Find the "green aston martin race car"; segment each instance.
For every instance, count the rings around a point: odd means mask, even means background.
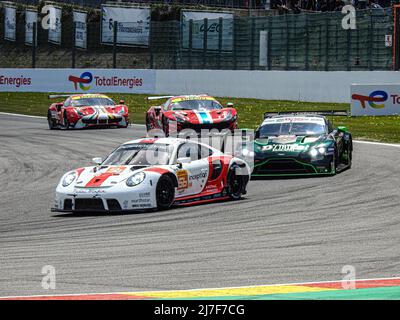
[[[353,146],[351,133],[343,126],[334,128],[327,115],[347,115],[347,111],[334,111],[330,112],[322,111],[298,111],[287,113],[264,113],[264,121],[255,132],[254,145],[254,164],[252,176],[293,175],[332,175],[351,167]]]

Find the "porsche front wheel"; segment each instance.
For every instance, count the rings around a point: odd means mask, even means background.
[[[228,194],[232,200],[237,200],[241,199],[242,195],[244,192],[246,185],[246,176],[244,175],[239,174],[236,172],[237,166],[233,166],[229,169],[228,178]]]
[[[159,180],[158,181],[156,189],[156,194],[157,208],[160,210],[165,210],[169,208],[173,203],[175,198],[175,188],[173,182],[170,177],[166,176],[161,176]]]

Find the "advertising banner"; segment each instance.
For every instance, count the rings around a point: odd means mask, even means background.
[[[38,19],[38,15],[36,11],[28,10],[27,8],[25,16],[25,44],[30,45],[32,45],[33,41],[33,24],[36,23],[36,27],[38,27],[38,22],[37,24]],[[36,44],[37,42],[37,31],[36,33]]]
[[[142,8],[118,7],[103,5],[102,8],[101,39],[103,44],[113,44],[114,38],[114,22],[117,21],[117,42],[119,45],[138,46],[148,46],[149,41],[150,23],[150,8]]]
[[[54,25],[50,27],[48,34],[48,42],[61,45],[61,29],[62,25],[61,24],[62,10],[59,8],[54,8],[55,17],[55,21]]]
[[[7,7],[6,5],[5,9],[4,28],[4,39],[12,41],[16,41],[16,8],[14,7]]]
[[[207,33],[207,50],[219,50],[219,37],[220,31],[219,22],[219,18],[223,18],[222,29],[222,51],[232,51],[233,47],[233,14],[224,12],[186,11],[182,11],[182,45],[184,49],[189,49],[189,32],[190,34],[189,26],[190,20],[193,20],[192,39],[192,49],[203,49],[204,43],[204,19],[208,18]]]
[[[365,115],[372,116],[395,115],[400,114],[400,84],[368,85],[361,85],[353,84],[351,87],[351,112],[352,116],[361,116]]]
[[[156,79],[154,70],[105,69],[95,69],[91,70],[83,69],[0,69],[0,92],[47,92],[70,93],[83,93],[87,92],[98,93],[154,93]]]
[[[75,24],[75,47],[85,49],[87,48],[87,12],[73,11],[73,20]]]

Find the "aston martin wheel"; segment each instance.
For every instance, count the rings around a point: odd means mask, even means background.
[[[57,127],[55,122],[51,115],[51,113],[49,109],[47,117],[49,129],[52,130],[56,129],[56,127]]]
[[[159,180],[158,181],[156,189],[156,194],[157,208],[160,210],[165,210],[169,208],[173,203],[175,198],[175,190],[174,185],[171,179],[167,176],[161,176]]]
[[[352,144],[350,144],[348,145],[347,156],[347,164],[349,169],[351,168],[352,164]]]
[[[246,181],[246,176],[237,174],[236,169],[238,168],[237,165],[233,165],[229,170],[228,177],[228,194],[232,200],[237,200],[241,199],[244,189],[245,191]]]

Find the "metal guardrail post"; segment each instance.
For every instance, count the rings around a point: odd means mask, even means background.
[[[76,61],[75,57],[76,59],[76,21],[74,21],[73,24],[73,30],[72,47],[72,69],[76,68],[75,67]]]
[[[37,45],[36,41],[37,37],[36,38],[37,30],[37,22],[33,22],[32,43],[32,68],[36,68],[36,49]]]
[[[208,19],[206,18],[204,18],[203,27],[203,69],[207,68],[206,67],[207,49],[208,31]]]
[[[221,16],[219,19],[218,29],[219,27],[218,34],[218,69],[221,69],[222,50],[223,32],[223,19]]]
[[[117,67],[117,38],[118,32],[117,28],[118,26],[118,22],[116,21],[114,21],[113,39],[113,68],[116,69]]]

